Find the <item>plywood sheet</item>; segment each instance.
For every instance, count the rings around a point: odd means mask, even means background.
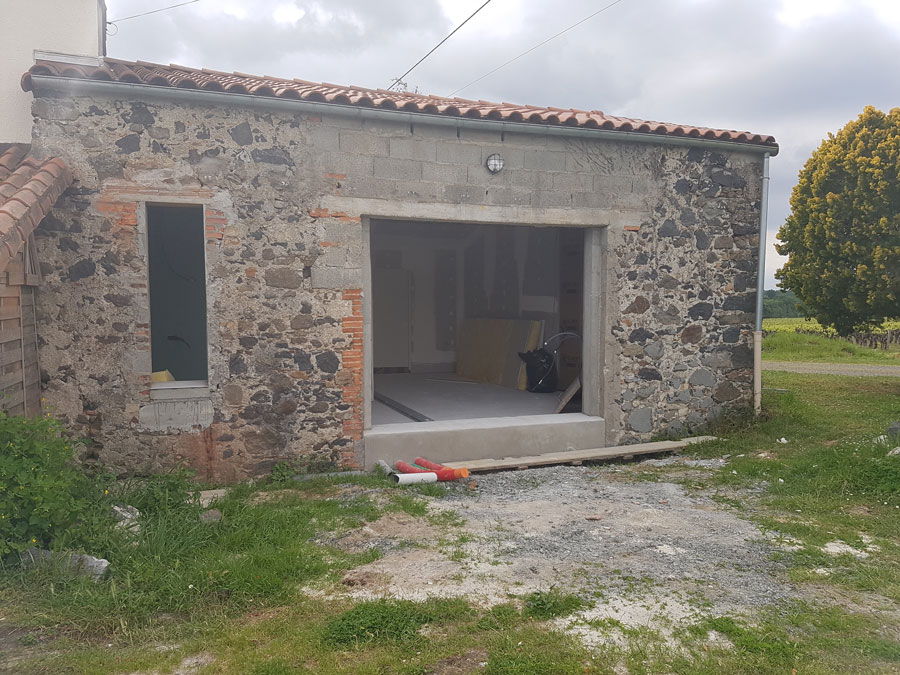
[[[509,319],[468,319],[463,322],[457,359],[457,374],[468,379],[521,389],[525,389],[525,371],[524,364],[518,356],[518,351],[527,351],[537,348],[543,326],[541,321]]]

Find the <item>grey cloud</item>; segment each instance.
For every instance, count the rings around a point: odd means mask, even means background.
[[[900,35],[881,25],[871,11],[859,7],[793,28],[778,23],[779,0],[628,0],[458,95],[462,97],[603,110],[610,114],[775,134],[783,150],[772,162],[769,241],[789,212],[788,198],[800,167],[828,131],[835,131],[870,104],[886,109],[897,104],[895,83],[900,82]],[[121,24],[119,34],[108,41],[112,56],[383,88],[453,28],[437,0],[333,0],[327,3],[298,0],[295,4],[309,11],[296,25],[276,25],[271,16],[282,0],[252,2],[251,16],[244,22],[230,17],[206,18],[199,4]],[[510,0],[496,0],[407,79],[422,92],[445,95],[598,8],[595,0],[575,0],[557,4]],[[110,16],[132,14],[147,8],[144,0],[109,0]],[[331,13],[326,21],[315,20],[316,7]],[[770,261],[767,277],[771,280],[776,264]]]

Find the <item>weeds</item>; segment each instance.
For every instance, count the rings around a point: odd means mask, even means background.
[[[51,570],[8,573],[0,577],[0,588],[39,609],[49,620],[70,626],[73,630],[105,634],[130,634],[137,628],[153,625],[160,611],[186,617],[194,614],[225,615],[249,608],[290,601],[299,585],[371,559],[371,555],[351,555],[326,549],[310,542],[318,529],[338,530],[352,528],[378,516],[378,511],[368,499],[337,501],[286,498],[256,505],[230,496],[218,503],[224,517],[220,523],[203,524],[194,503],[171,500],[169,509],[150,509],[141,518],[141,535],[133,544],[112,539],[100,543],[94,553],[110,560],[112,577],[99,583],[60,577]],[[51,583],[55,593],[43,592]]]
[[[334,646],[358,648],[368,644],[401,643],[416,637],[420,629],[427,624],[458,619],[468,614],[471,610],[466,602],[459,599],[432,599],[422,603],[400,600],[379,600],[361,603],[331,620],[326,626],[322,637],[326,643]]]
[[[585,607],[585,602],[580,598],[574,595],[561,593],[558,589],[552,588],[546,591],[539,591],[529,594],[524,601],[524,615],[540,620],[546,620],[569,615]]]

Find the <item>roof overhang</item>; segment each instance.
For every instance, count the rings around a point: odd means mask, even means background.
[[[0,154],[0,271],[5,270],[10,261],[21,251],[37,226],[50,211],[54,203],[73,180],[72,174],[60,157],[41,161],[28,155],[28,146],[15,145]]]
[[[490,129],[543,136],[582,139],[603,139],[613,141],[714,149],[730,152],[743,152],[773,156],[778,155],[778,144],[759,144],[699,137],[667,135],[656,133],[551,125],[451,116],[393,109],[367,107],[330,102],[314,101],[187,88],[166,87],[140,83],[80,78],[32,73],[26,73],[28,87],[36,95],[90,96],[94,95],[146,101],[153,100],[220,107],[224,106],[293,113],[299,112],[325,116],[334,115],[359,119],[377,119],[458,128]]]

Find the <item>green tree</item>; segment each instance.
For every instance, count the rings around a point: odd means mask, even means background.
[[[783,288],[794,291],[802,302],[803,312],[844,335],[880,324],[885,320],[900,317],[900,107],[886,114],[868,105],[858,119],[850,122],[836,134],[829,134],[802,169],[790,200],[792,212],[778,233],[776,249],[789,260],[776,274]]]
[[[763,318],[796,318],[801,316],[800,310],[798,306],[799,302],[799,298],[791,291],[771,290],[764,291],[763,306]]]

